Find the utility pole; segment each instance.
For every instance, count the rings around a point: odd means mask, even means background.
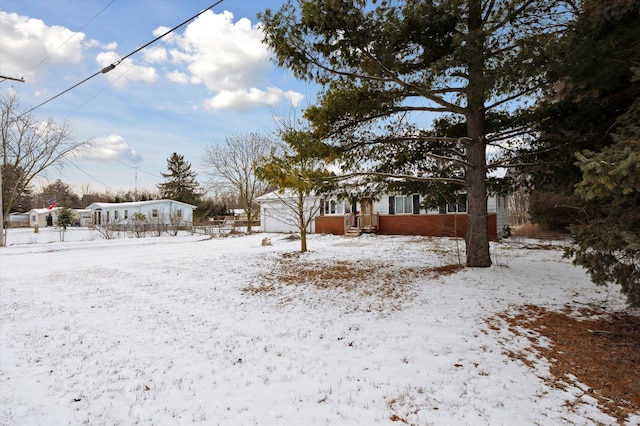
[[[5,151],[3,150],[2,164],[0,164],[0,247],[5,247],[6,243],[4,221],[3,191],[2,170],[6,163],[6,159],[4,156]],[[23,78],[16,78],[0,75],[0,83],[7,80],[11,80],[21,82],[25,82]],[[3,146],[7,142],[3,140],[2,142]]]
[[[2,164],[0,164],[0,247],[4,247],[6,243],[5,238],[4,221],[3,214],[4,210],[3,201],[2,194],[3,196],[3,189],[2,170],[6,161],[3,154]],[[3,143],[4,145],[4,140]]]

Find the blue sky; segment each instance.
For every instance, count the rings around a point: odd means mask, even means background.
[[[271,133],[274,128],[273,111],[284,111],[294,106],[302,108],[315,101],[318,86],[295,80],[288,71],[276,67],[262,39],[256,14],[267,8],[278,9],[282,1],[258,0],[226,0],[179,30],[167,41],[159,41],[120,63],[113,71],[98,76],[32,112],[35,119],[51,118],[58,122],[70,121],[75,140],[91,140],[91,148],[81,154],[61,172],[51,170],[43,184],[59,179],[69,184],[81,196],[83,191],[112,192],[137,188],[156,191],[156,184],[164,181],[159,172],[167,172],[166,160],[174,152],[184,155],[196,172],[201,171],[201,159],[205,146],[222,142],[229,135],[251,132]],[[17,93],[22,111],[30,109],[58,94],[125,56],[214,3],[208,0],[0,0],[0,75],[24,78],[25,83],[6,81],[0,83],[0,94]],[[205,184],[206,177],[199,172],[198,180]]]

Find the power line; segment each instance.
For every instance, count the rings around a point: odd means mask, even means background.
[[[92,179],[99,183],[103,185],[108,189],[115,192],[115,190],[105,183],[101,181],[95,177],[90,174],[86,171],[78,166],[72,162],[68,162],[68,164],[69,164],[76,168],[83,173],[88,176]]]
[[[108,4],[88,21],[70,36],[61,44],[53,51],[49,53],[40,61],[32,68],[35,69],[48,59],[51,55],[55,53],[74,37],[77,34],[96,18],[110,6],[116,1],[114,0],[110,0],[112,1]]]
[[[3,81],[10,80],[14,81],[23,82],[24,83],[25,81],[23,77],[17,78],[0,75],[0,82],[5,82]]]
[[[161,46],[166,42],[162,41],[164,42],[152,50],[146,55],[136,63],[135,63],[128,69],[114,80],[108,83],[108,84],[71,112],[71,116],[72,115],[90,102],[102,93],[114,83],[125,76],[129,72],[134,68],[134,66],[140,63],[147,57],[157,50]],[[169,37],[173,37],[173,33],[172,35]]]
[[[53,100],[77,87],[89,80],[100,74],[105,74],[111,71],[124,60],[152,44],[198,17],[207,11],[220,4],[224,0],[219,0],[205,9],[159,36],[113,63],[105,67],[101,70],[86,78],[80,82],[58,94],[36,106],[25,112],[21,116],[29,113]]]

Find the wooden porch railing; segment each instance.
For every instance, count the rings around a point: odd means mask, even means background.
[[[379,228],[379,216],[376,212],[375,214],[363,214],[359,215],[359,221],[358,219],[359,228],[364,232],[376,232]]]
[[[351,213],[344,216],[344,227],[345,233],[352,229],[357,229],[361,232],[376,232],[379,228],[379,214],[357,214]]]
[[[349,214],[344,216],[344,232],[346,233],[353,228],[357,226],[357,221],[356,216],[353,212]]]

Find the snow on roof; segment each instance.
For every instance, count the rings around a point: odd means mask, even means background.
[[[282,199],[291,199],[297,197],[293,190],[289,189],[285,189],[283,190],[279,190],[273,191],[256,198],[255,201],[258,203],[263,202],[267,202],[276,201]],[[315,193],[308,196],[311,197],[315,197]]]
[[[51,209],[45,208],[38,208],[30,210],[29,213],[43,214],[46,213],[56,211],[60,209],[60,207],[55,207]]]
[[[146,201],[126,202],[117,203],[101,202],[95,202],[88,206],[87,209],[100,208],[109,208],[120,207],[124,208],[129,207],[141,207],[145,205],[158,204],[170,203],[174,203],[192,207],[193,209],[198,208],[194,205],[178,201],[166,199],[162,199],[160,200],[150,200]]]

